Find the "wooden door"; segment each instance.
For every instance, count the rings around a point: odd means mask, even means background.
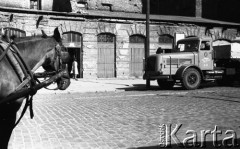
[[[114,48],[113,44],[101,44],[99,48],[98,49],[98,77],[101,78],[111,78],[115,77],[115,59]]]
[[[145,55],[145,37],[140,35],[134,35],[130,36],[130,66],[129,70],[130,72],[130,76],[136,77],[137,78],[142,77],[143,73],[143,62]]]
[[[142,76],[143,74],[143,62],[145,54],[144,49],[144,44],[131,44],[130,53],[130,76],[132,76],[137,77],[137,78]]]
[[[113,35],[109,34],[101,34],[99,35],[98,36],[98,53],[97,70],[97,74],[98,78],[112,78],[116,77],[116,68],[115,63],[116,59],[115,52],[115,40]]]

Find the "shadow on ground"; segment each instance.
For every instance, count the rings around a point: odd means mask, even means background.
[[[152,91],[167,90],[165,89],[161,89],[159,86],[155,85],[151,85],[151,87],[150,88],[146,88],[146,84],[132,84],[134,85],[122,88],[117,88],[118,90],[131,91]],[[214,87],[238,87],[239,89],[240,85],[239,82],[231,85],[225,86],[219,86],[217,83],[213,82],[207,82],[200,85],[199,89],[204,89]],[[181,85],[179,82],[178,84],[177,84],[171,89],[170,90],[174,91],[185,90]]]
[[[132,86],[121,88],[117,88],[118,90],[131,91],[152,91],[167,90],[165,89],[161,89],[159,86],[155,85],[151,85],[151,87],[150,88],[146,88],[146,85],[144,84],[133,84]],[[177,84],[171,89],[167,89],[170,90],[177,91],[182,90],[186,90],[180,85],[182,84]],[[209,84],[205,85],[207,84],[205,84],[200,87],[201,88],[211,87],[215,86],[211,83]]]

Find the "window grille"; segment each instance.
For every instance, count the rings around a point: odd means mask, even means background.
[[[67,32],[63,33],[63,37],[62,42],[66,47],[81,47],[82,41],[82,35],[80,33],[71,31],[72,32]]]
[[[81,34],[79,33],[71,32],[67,32],[63,34],[63,42],[80,42],[81,40]]]
[[[112,43],[114,42],[114,35],[105,33],[101,34],[100,33],[97,37],[97,41],[99,42],[103,42]]]
[[[159,36],[159,41],[158,39],[159,43],[168,44],[172,44],[173,42],[173,38],[167,35],[161,35],[163,36]]]
[[[145,43],[145,37],[140,35],[134,35],[130,36],[130,43]]]

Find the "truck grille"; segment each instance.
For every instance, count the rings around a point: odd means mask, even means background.
[[[156,64],[157,66],[156,60],[157,62],[157,57],[149,57],[147,60],[146,71],[157,71],[155,70],[156,68]]]
[[[192,63],[192,59],[183,59],[175,58],[171,58],[171,62],[169,57],[168,59],[167,57],[166,61],[166,65],[171,65],[169,64],[174,65],[187,64],[191,64]]]

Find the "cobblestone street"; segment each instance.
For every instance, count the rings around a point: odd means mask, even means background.
[[[222,137],[230,136],[225,134],[226,130],[235,130],[238,135],[240,134],[240,111],[239,107],[240,103],[240,87],[207,87],[205,88],[192,91],[180,90],[171,90],[166,91],[162,90],[134,91],[135,88],[129,89],[133,91],[122,91],[95,93],[47,94],[40,94],[35,96],[34,101],[34,107],[35,117],[30,120],[28,111],[14,132],[9,145],[9,149],[81,149],[98,148],[103,149],[148,148],[158,148],[160,138],[159,127],[162,124],[183,124],[177,135],[181,141],[189,135],[185,135],[187,130],[195,130],[199,135],[201,130],[214,130],[215,124],[223,133]],[[208,136],[207,140],[211,141],[213,136]],[[224,139],[219,136],[219,140]]]

